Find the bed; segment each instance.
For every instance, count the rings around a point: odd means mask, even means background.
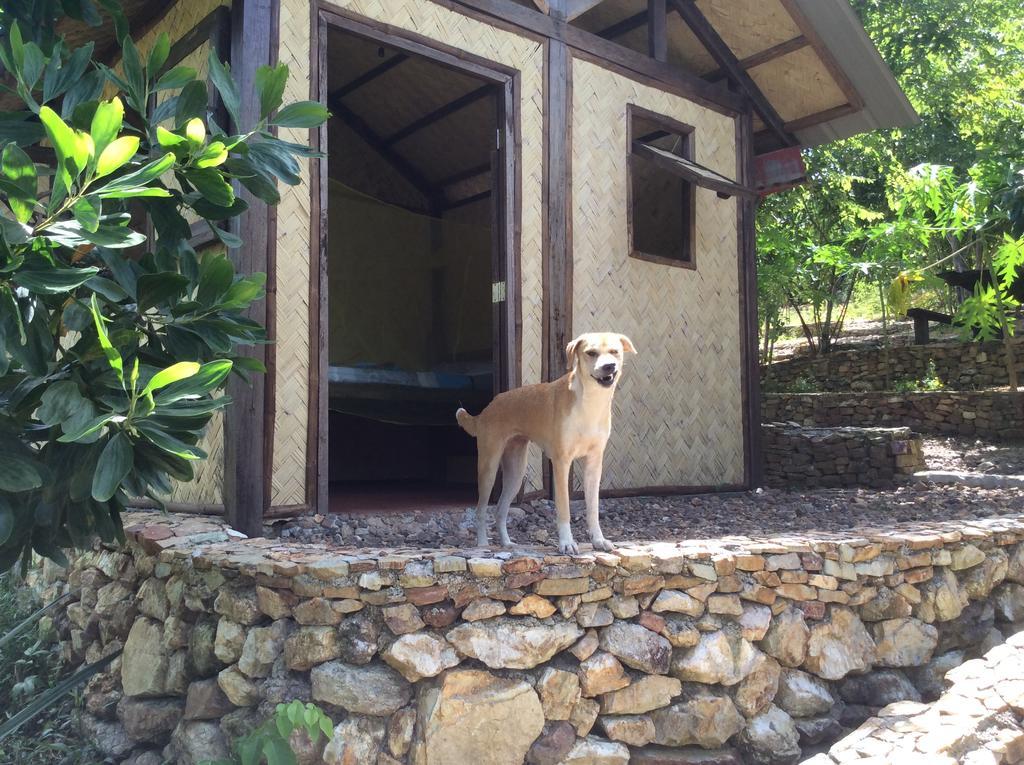
[[[450,426],[454,424],[454,412],[461,405],[476,414],[493,398],[493,375],[491,363],[442,363],[429,370],[415,371],[384,365],[332,365],[328,367],[329,401],[328,406],[331,411],[392,424],[407,425]]]

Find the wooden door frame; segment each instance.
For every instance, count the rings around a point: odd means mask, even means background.
[[[328,30],[335,29],[425,58],[442,66],[496,85],[498,93],[498,151],[503,172],[492,180],[492,193],[499,195],[502,226],[498,274],[493,274],[493,280],[505,282],[505,299],[499,317],[504,342],[495,351],[496,369],[502,372],[494,381],[498,392],[521,385],[522,312],[520,266],[521,214],[521,136],[520,113],[521,79],[520,70],[475,55],[442,42],[353,13],[330,2],[312,3],[311,24],[311,99],[326,104],[328,96],[327,65]],[[328,467],[328,335],[329,315],[327,269],[328,201],[328,126],[326,122],[313,135],[315,148],[324,155],[312,163],[311,184],[311,241],[316,243],[310,254],[316,258],[316,268],[311,269],[310,302],[310,339],[311,349],[306,502],[314,512],[326,512],[329,507]]]

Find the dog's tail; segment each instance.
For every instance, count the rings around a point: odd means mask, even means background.
[[[456,413],[456,419],[461,428],[471,436],[476,437],[477,431],[476,418],[468,413],[464,408],[459,408]]]

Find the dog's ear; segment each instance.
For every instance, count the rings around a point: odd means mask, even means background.
[[[576,352],[583,339],[582,334],[570,342],[566,347],[565,351],[566,355],[567,371],[573,372],[578,364],[578,358]]]
[[[625,352],[633,353],[637,353],[636,349],[634,345],[630,339],[626,336],[620,334],[619,337]]]

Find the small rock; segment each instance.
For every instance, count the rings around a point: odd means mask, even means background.
[[[340,648],[338,644],[338,631],[330,627],[323,626],[299,628],[286,639],[284,647],[284,654],[285,662],[288,668],[299,671],[307,671],[316,665],[338,657],[340,653]]]
[[[415,682],[424,678],[436,676],[444,670],[458,665],[460,660],[455,651],[447,641],[442,638],[429,633],[415,633],[401,636],[382,653],[382,657],[387,664],[399,671],[409,682]]]
[[[778,707],[771,705],[765,712],[750,720],[738,737],[738,746],[745,756],[747,762],[758,765],[789,765],[797,762],[800,758],[799,735],[791,717]]]
[[[651,674],[666,674],[669,670],[672,653],[672,646],[666,639],[638,625],[622,622],[617,622],[600,631],[600,645],[602,649],[614,655],[629,667]]]
[[[535,594],[529,594],[524,597],[509,609],[509,613],[513,615],[524,615],[533,616],[539,619],[545,619],[553,614],[557,608],[547,599]]]
[[[184,709],[184,720],[215,720],[232,711],[234,707],[220,688],[216,678],[193,681],[189,686]]]
[[[702,686],[695,686],[687,692],[685,699],[651,713],[655,726],[655,743],[665,746],[679,747],[695,744],[706,749],[718,748],[744,727],[744,719],[730,699]]]
[[[758,653],[753,668],[746,677],[735,686],[733,697],[734,703],[743,716],[749,719],[763,712],[775,697],[778,690],[781,670],[779,663],[774,659],[762,653]]]
[[[682,683],[676,678],[654,675],[645,675],[624,688],[603,694],[601,700],[601,714],[618,715],[633,715],[651,711],[669,705],[673,697],[678,696],[682,690]]]
[[[800,666],[805,661],[810,631],[802,613],[795,608],[788,608],[773,618],[770,626],[763,640],[759,642],[759,647],[767,654],[777,659],[782,665],[792,667]]]
[[[752,644],[738,635],[720,630],[701,634],[698,644],[690,649],[676,652],[672,660],[671,669],[672,675],[686,682],[696,682],[729,686],[737,684],[747,676],[753,669],[761,652],[754,648]]]
[[[832,606],[831,617],[828,621],[816,623],[811,627],[807,645],[807,654],[802,666],[808,671],[826,679],[839,680],[852,671],[863,671],[871,666],[875,657],[875,645],[864,626],[851,609]]]
[[[244,707],[255,706],[260,700],[259,690],[255,683],[238,670],[237,666],[233,665],[221,671],[217,677],[218,685],[232,704],[238,707]]]
[[[560,765],[628,765],[630,757],[628,748],[624,744],[611,742],[591,736],[577,741]]]
[[[652,741],[655,736],[655,729],[653,721],[648,715],[618,715],[600,716],[599,721],[607,737],[613,741],[617,741],[633,746],[644,746]]]
[[[388,716],[407,704],[412,696],[411,686],[402,676],[388,666],[378,664],[362,666],[349,665],[339,661],[332,661],[313,668],[310,675],[313,699],[341,707],[353,714],[375,716]]]
[[[615,656],[606,652],[598,652],[579,664],[578,672],[583,696],[590,697],[605,694],[626,687],[631,682],[622,665]]]
[[[385,608],[383,611],[385,623],[394,635],[406,634],[420,630],[425,626],[417,608],[411,604],[404,604]]]
[[[938,641],[938,630],[933,626],[912,618],[902,618],[883,621],[872,625],[872,629],[876,646],[876,664],[885,667],[896,667],[919,666],[926,664],[931,658]]]
[[[574,643],[584,632],[572,622],[552,621],[534,623],[523,620],[494,619],[481,622],[460,624],[447,633],[446,638],[461,655],[480,660],[490,668],[528,669],[546,662],[553,656]]]
[[[544,715],[547,720],[557,720],[562,721],[570,719],[572,709],[581,697],[581,689],[579,677],[574,673],[548,667],[542,674],[537,683],[536,688],[539,695]]]
[[[787,668],[782,671],[777,694],[774,701],[776,705],[793,717],[811,717],[827,713],[832,707],[834,700],[827,684],[815,676],[799,670]]]
[[[374,765],[381,750],[385,734],[386,723],[380,718],[353,716],[347,718],[336,726],[331,740],[326,746],[323,753],[323,764],[330,765]]]
[[[576,732],[570,723],[562,721],[545,724],[542,734],[532,745],[526,756],[526,762],[530,765],[557,765],[563,761],[576,742]]]
[[[506,613],[506,606],[502,603],[498,601],[486,598],[478,598],[470,603],[463,611],[462,616],[463,620],[470,622],[482,620],[500,616]]]

